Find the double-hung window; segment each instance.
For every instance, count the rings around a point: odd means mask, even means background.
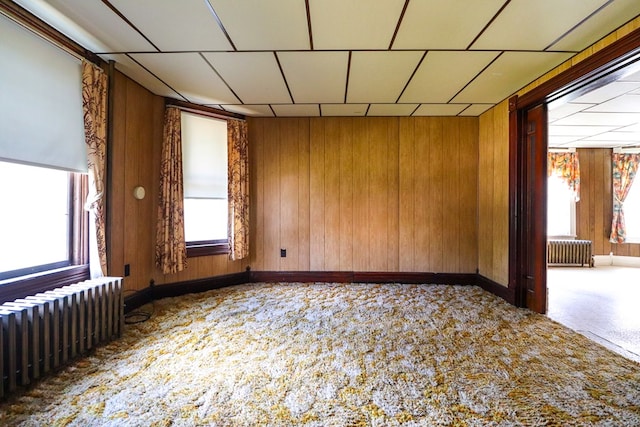
[[[182,112],[181,117],[183,163],[184,213],[185,235],[188,256],[195,256],[228,253],[228,209],[227,188],[228,184],[227,151],[227,121],[186,112]]]

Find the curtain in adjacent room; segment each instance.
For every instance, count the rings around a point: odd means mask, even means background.
[[[247,123],[244,121],[229,119],[227,129],[228,135],[228,202],[229,206],[228,239],[230,250],[229,256],[231,260],[244,259],[249,253],[249,165]]]
[[[626,233],[623,206],[625,200],[633,182],[640,162],[640,154],[612,153],[612,160],[613,202],[613,210],[612,231],[610,237],[610,242],[615,243],[624,243],[626,240]]]
[[[156,247],[156,265],[165,274],[175,273],[185,269],[187,260],[184,227],[183,181],[182,158],[181,129],[181,114],[179,109],[174,107],[167,107],[165,111],[162,153],[160,172],[160,189],[157,224]]]
[[[92,277],[98,277],[107,273],[106,239],[105,228],[106,152],[107,136],[107,93],[108,77],[99,67],[87,61],[82,61],[82,92],[85,140],[87,148],[89,187],[89,193],[85,207],[90,213],[92,220],[90,226],[90,244],[91,248],[90,267]]]
[[[547,161],[548,171],[548,176],[556,176],[562,179],[562,181],[566,183],[572,192],[576,202],[580,200],[580,175],[578,153],[574,152],[549,152]]]

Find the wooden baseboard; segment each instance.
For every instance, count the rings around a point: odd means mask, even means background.
[[[479,274],[476,274],[476,285],[489,292],[503,299],[509,303],[515,306],[515,293],[514,289],[503,286]]]
[[[125,314],[137,308],[158,299],[169,297],[175,297],[190,293],[197,293],[229,286],[249,283],[266,282],[301,282],[354,283],[384,283],[439,284],[476,285],[504,299],[511,304],[515,304],[515,295],[512,289],[503,286],[479,274],[418,272],[360,272],[338,271],[252,271],[248,270],[244,272],[195,280],[153,286],[137,292],[130,296],[125,297]]]

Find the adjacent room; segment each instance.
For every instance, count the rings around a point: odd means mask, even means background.
[[[606,297],[579,303],[586,289],[602,289],[606,271],[640,260],[636,192],[618,196],[620,176],[634,175],[633,161],[619,160],[626,173],[617,172],[616,155],[637,157],[640,84],[640,2],[629,0],[488,0],[480,2],[428,0],[273,0],[0,0],[0,235],[0,425],[392,426],[397,425],[640,425],[640,353],[601,331],[571,319],[609,319],[620,337],[638,334],[633,280],[616,312],[604,311]],[[595,254],[595,267],[547,267],[548,225],[554,241],[590,241],[587,263]],[[554,209],[545,184],[555,180],[566,203]],[[565,173],[579,157],[580,176]],[[606,80],[607,96],[594,86]],[[548,164],[560,176],[547,179]]]

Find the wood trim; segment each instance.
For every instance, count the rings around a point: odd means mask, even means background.
[[[190,293],[197,293],[230,286],[252,283],[269,282],[336,283],[396,283],[419,284],[442,284],[449,285],[478,286],[485,290],[494,294],[510,303],[514,304],[515,299],[513,290],[500,285],[478,274],[443,273],[423,272],[361,272],[319,271],[252,271],[248,269],[244,272],[207,278],[148,287],[125,298],[125,313],[156,300],[168,297],[176,297]]]
[[[190,245],[188,241],[186,250],[188,258],[213,255],[219,255],[228,254],[230,251],[229,243],[226,241],[222,242],[214,242],[199,244],[192,244]]]
[[[165,98],[165,106],[173,106],[179,108],[180,110],[202,115],[225,120],[230,119],[244,120],[247,118],[243,115],[213,108],[171,98]]]
[[[73,55],[88,60],[100,66],[105,63],[98,55],[86,49],[82,46],[58,31],[51,26],[12,1],[8,0],[0,0],[0,13],[31,30]]]
[[[518,125],[517,94],[509,99],[509,163],[511,166],[509,169],[509,192],[508,196],[509,200],[509,247],[508,288],[515,294],[515,290],[519,289],[518,284],[518,278],[521,274],[517,257],[519,240],[517,234],[521,227],[518,221],[520,217],[519,211],[521,204],[519,198],[523,193],[522,186],[518,178],[520,174],[520,166],[519,161],[520,157],[517,131]],[[524,305],[524,300],[519,297],[514,300],[515,305],[521,307]]]
[[[33,275],[14,280],[6,280],[0,287],[0,303],[2,303],[46,291],[60,287],[69,285],[86,280],[90,279],[89,268],[89,264],[75,266],[58,269],[52,272]]]
[[[576,90],[603,76],[617,71],[635,62],[640,60],[640,28],[630,33],[564,71],[519,97],[517,101],[517,109],[523,109],[545,101],[551,94],[556,99]]]
[[[507,302],[513,305],[517,305],[516,302],[516,294],[515,289],[505,287],[489,279],[482,275],[478,274],[475,278],[475,285],[479,286],[484,290],[489,292],[503,299]]]

